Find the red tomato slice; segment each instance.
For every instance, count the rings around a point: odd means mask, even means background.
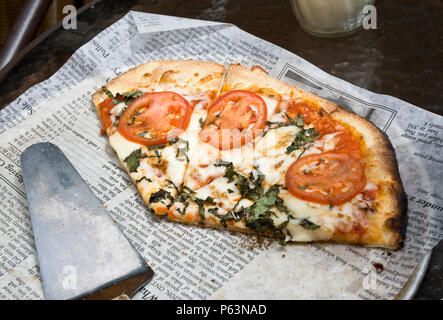
[[[285,180],[286,186],[291,194],[300,199],[322,204],[340,205],[350,200],[362,191],[366,183],[364,168],[361,161],[345,153],[340,153],[329,152],[325,153],[309,155],[298,160],[291,164],[286,173]]]
[[[164,143],[170,139],[178,136],[185,131],[189,123],[193,108],[182,96],[173,92],[164,91],[166,92],[147,93],[135,99],[128,108],[124,111],[119,120],[118,129],[119,133],[129,140],[135,142],[148,146],[156,145]]]
[[[101,103],[100,102],[99,109],[99,115],[102,122],[101,134],[105,134],[107,128],[112,127],[113,123],[112,122],[111,115],[111,111],[115,106],[115,104],[113,103],[111,98],[108,98]],[[122,99],[120,98],[115,98],[120,101]]]
[[[262,133],[266,123],[267,117],[267,109],[266,104],[261,97],[248,91],[236,90],[227,93],[217,99],[208,109],[208,114],[202,130],[200,136],[202,140],[220,149],[230,149],[239,147],[254,139],[254,138]]]

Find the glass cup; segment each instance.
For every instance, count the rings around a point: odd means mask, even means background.
[[[292,9],[301,27],[307,32],[315,36],[328,37],[336,37],[346,35],[354,32],[360,28],[364,17],[363,8],[367,5],[374,5],[375,0],[290,0]]]

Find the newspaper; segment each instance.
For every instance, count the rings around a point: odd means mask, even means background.
[[[78,49],[60,70],[47,80],[32,87],[0,112],[0,299],[42,299],[43,295],[19,160],[21,152],[30,145],[42,141],[51,141],[61,148],[127,236],[155,271],[155,278],[135,295],[135,299],[393,299],[404,285],[423,255],[443,238],[443,118],[392,97],[372,93],[329,75],[294,54],[245,32],[231,24],[179,18],[132,11]],[[272,76],[285,82],[313,92],[363,116],[372,122],[388,135],[396,151],[401,175],[408,198],[408,222],[404,248],[398,251],[323,243],[282,245],[268,239],[258,243],[255,236],[178,224],[151,215],[105,138],[99,134],[100,124],[90,95],[109,80],[132,67],[150,60],[190,59],[214,61],[224,64],[239,63],[247,66],[260,65]]]

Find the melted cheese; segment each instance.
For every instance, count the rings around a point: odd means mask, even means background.
[[[251,171],[258,169],[265,176],[264,183],[265,190],[275,184],[284,185],[285,175],[288,168],[299,157],[334,149],[337,133],[325,135],[306,150],[301,148],[286,155],[287,147],[291,144],[295,136],[301,129],[295,126],[288,126],[269,130],[265,136],[256,138],[254,147],[251,143],[242,147],[229,150],[219,150],[211,145],[202,141],[199,136],[200,130],[200,122],[206,118],[209,99],[207,93],[197,93],[191,94],[170,84],[160,84],[147,88],[139,88],[144,92],[160,91],[173,91],[180,94],[195,107],[188,128],[180,137],[189,143],[189,163],[176,159],[177,148],[181,146],[177,143],[161,149],[161,156],[166,165],[163,171],[155,166],[150,159],[141,159],[137,171],[129,174],[134,181],[144,177],[149,178],[152,182],[143,179],[138,182],[138,187],[145,201],[161,187],[175,194],[175,190],[165,182],[170,179],[179,188],[182,184],[193,190],[199,199],[214,198],[218,209],[218,214],[227,214],[237,204],[237,210],[253,206],[253,201],[243,199],[237,203],[241,197],[235,179],[230,182],[224,177],[226,168],[222,166],[214,166],[217,160],[233,162],[234,170],[248,177]],[[337,225],[350,227],[355,222],[366,224],[360,208],[372,205],[360,194],[348,203],[332,207],[301,200],[293,196],[285,189],[280,189],[280,195],[291,217],[275,208],[270,208],[274,213],[272,217],[275,226],[288,222],[283,230],[289,241],[309,241],[330,239]],[[141,147],[146,152],[146,147],[127,140],[116,131],[110,137],[110,143],[122,160]],[[266,103],[269,121],[280,122],[286,120],[283,110],[276,112],[279,100],[260,95]],[[191,202],[186,209],[186,214],[191,213],[192,220],[198,219],[199,206]],[[305,219],[321,227],[314,230],[306,229],[300,223]],[[125,104],[118,104],[111,110],[112,116],[117,116]],[[185,207],[183,203],[175,202],[172,208],[181,212]],[[369,182],[364,190],[372,190],[377,187]],[[240,228],[246,228],[241,221],[233,224]],[[178,220],[182,213],[173,212]],[[215,217],[206,211],[207,217]],[[206,209],[215,205],[205,205]]]
[[[118,131],[116,131],[110,136],[109,137],[109,141],[111,146],[117,153],[118,156],[122,161],[134,151],[144,146],[137,143],[132,142],[123,137]]]
[[[269,98],[268,96],[262,95],[259,94],[260,97],[265,101],[267,109],[268,117],[268,118],[272,118],[273,114],[274,115],[276,107],[277,106],[279,101],[277,99],[273,98]]]
[[[187,162],[184,155],[177,157],[177,152],[178,148],[186,148],[185,143],[179,141],[158,150],[161,156],[161,163],[158,163],[158,158],[141,158],[139,166],[135,172],[128,172],[132,179],[136,184],[142,196],[146,201],[152,193],[158,191],[160,188],[168,190],[174,196],[176,192],[174,187],[168,184],[167,180],[172,181],[178,188],[183,182],[184,173],[187,167]],[[191,118],[192,120],[186,131],[179,138],[188,141],[190,147],[196,144],[198,127],[198,110],[202,110],[211,101],[206,93],[201,92],[193,95],[185,94],[183,90],[179,90],[164,86],[156,86],[149,89],[144,88],[144,92],[151,91],[173,91],[183,96],[196,110]],[[144,154],[151,154],[152,152],[143,145],[129,141],[116,130],[113,130],[109,137],[110,145],[116,152],[122,164],[126,166],[124,159],[137,149],[141,149]],[[125,104],[120,102],[111,111],[114,121],[116,116],[120,113]],[[144,177],[152,180],[141,179]]]

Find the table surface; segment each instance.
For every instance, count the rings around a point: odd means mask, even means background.
[[[315,37],[307,34],[300,28],[291,10],[288,0],[172,0],[130,1],[101,0],[78,14],[78,30],[66,30],[59,26],[50,31],[46,37],[42,37],[22,52],[19,59],[11,63],[11,69],[0,81],[0,109],[8,104],[32,86],[48,78],[59,69],[78,48],[131,10],[232,23],[246,31],[295,53],[330,74],[371,91],[396,97],[429,111],[443,115],[443,24],[441,18],[443,14],[443,0],[417,1],[413,0],[393,1],[376,1],[377,15],[377,30],[360,30],[349,36],[331,39]],[[429,269],[415,299],[443,299],[443,241],[434,250]]]

